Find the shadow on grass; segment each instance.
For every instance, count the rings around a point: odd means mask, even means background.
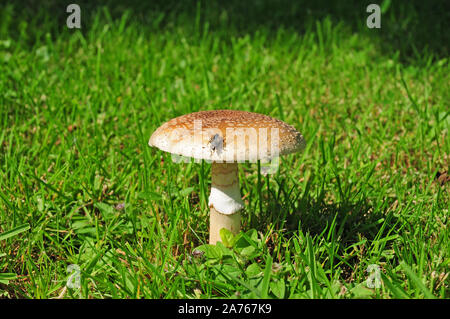
[[[326,203],[309,198],[308,200],[301,199],[298,206],[302,207],[287,217],[287,226],[288,230],[295,230],[299,227],[304,233],[308,232],[312,235],[319,235],[325,232],[325,237],[333,223],[335,223],[336,237],[340,237],[343,243],[350,243],[357,242],[361,236],[370,240],[374,239],[378,231],[379,227],[378,221],[382,218],[386,217],[384,212],[377,212],[364,200],[352,203],[351,202],[337,203]]]
[[[271,194],[262,214],[257,217],[252,219],[248,228],[255,228],[260,230],[269,229],[273,224],[275,230],[282,229],[286,234],[285,238],[289,238],[289,233],[295,233],[300,230],[304,233],[309,233],[312,237],[317,236],[330,237],[336,239],[345,246],[355,243],[364,238],[370,241],[375,240],[383,225],[385,232],[395,226],[397,220],[393,215],[388,213],[387,209],[396,199],[386,200],[381,208],[375,209],[370,203],[369,199],[365,197],[354,199],[349,197],[336,201],[327,200],[325,191],[321,192],[318,196],[311,196],[307,189],[302,198],[298,193],[296,198],[281,199]]]
[[[229,37],[255,33],[264,30],[268,36],[276,36],[277,30],[283,28],[302,34],[308,31],[317,32],[318,23],[326,18],[330,18],[332,25],[342,24],[353,33],[363,33],[378,43],[381,51],[385,54],[394,56],[398,54],[401,60],[412,63],[425,53],[437,58],[448,58],[448,46],[450,42],[450,12],[447,1],[443,0],[420,1],[422,0],[398,1],[382,0],[376,1],[383,9],[380,29],[368,29],[365,23],[370,13],[366,12],[367,5],[375,1],[345,0],[338,1],[318,0],[307,0],[299,1],[285,0],[215,1],[193,0],[182,1],[172,0],[157,0],[149,1],[131,0],[127,1],[109,0],[99,2],[80,0],[75,2],[80,5],[82,12],[82,27],[81,32],[86,33],[99,24],[120,20],[125,11],[129,11],[129,21],[137,22],[150,33],[167,28],[182,27],[193,34],[211,33],[215,36]],[[68,31],[66,24],[67,17],[66,6],[74,1],[49,0],[49,1],[20,0],[8,5],[1,5],[0,37],[10,36],[14,38],[26,38],[32,43],[43,40],[47,31],[55,36]],[[103,18],[100,22],[94,18],[100,12]],[[323,34],[324,39],[331,35]]]

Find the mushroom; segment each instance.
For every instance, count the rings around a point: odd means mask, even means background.
[[[196,112],[174,118],[160,126],[152,135],[149,141],[149,145],[178,156],[200,160],[205,160],[212,163],[211,172],[212,177],[211,190],[209,198],[210,216],[210,231],[209,244],[216,244],[220,239],[220,230],[224,228],[236,234],[241,230],[241,216],[240,212],[244,206],[240,193],[238,171],[238,163],[247,161],[255,164],[258,160],[264,163],[270,163],[271,167],[277,169],[279,156],[296,152],[302,150],[305,144],[303,137],[295,128],[277,119],[261,114],[243,111],[229,110],[213,110]]]

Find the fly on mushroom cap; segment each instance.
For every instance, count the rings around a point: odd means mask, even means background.
[[[243,111],[225,110],[215,110],[197,112],[181,116],[168,121],[156,130],[150,138],[149,145],[170,153],[194,158],[220,162],[269,161],[278,156],[296,152],[304,149],[304,140],[302,135],[293,127],[280,120],[261,114]]]
[[[209,197],[210,217],[210,245],[220,241],[220,229],[225,228],[236,234],[240,229],[240,211],[244,206],[240,193],[237,162],[255,162],[259,160],[267,162],[277,157],[302,150],[305,144],[303,137],[295,128],[281,121],[265,115],[251,112],[228,110],[214,110],[197,112],[181,116],[168,121],[156,130],[150,138],[149,145],[170,153],[205,160],[212,161],[211,173],[212,177],[211,192]]]

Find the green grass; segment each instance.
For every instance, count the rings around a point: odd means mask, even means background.
[[[65,29],[65,6],[54,4],[52,8],[24,9],[11,5],[0,5],[0,298],[423,298],[449,298],[449,183],[435,177],[449,171],[450,138],[448,49],[443,40],[448,32],[437,19],[429,22],[436,32],[424,35],[415,19],[424,12],[393,3],[383,15],[382,30],[369,30],[363,26],[367,15],[363,7],[350,11],[333,4],[334,15],[301,6],[294,11],[277,11],[268,4],[257,2],[255,15],[245,20],[246,10],[194,2],[163,9],[158,6],[122,8],[118,5],[82,7],[82,30]],[[256,164],[240,164],[241,190],[246,206],[243,216],[243,232],[235,237],[227,236],[224,245],[208,246],[208,196],[210,184],[210,164],[174,164],[170,155],[146,146],[151,133],[166,120],[190,112],[225,108],[245,110],[272,115],[298,128],[308,142],[304,152],[282,158],[280,169],[275,175],[260,176]],[[81,289],[65,289],[69,265],[78,264],[81,274]],[[381,288],[369,288],[367,268],[374,263],[381,271]],[[299,20],[285,12],[296,12],[304,18]],[[286,22],[275,26],[268,21]]]

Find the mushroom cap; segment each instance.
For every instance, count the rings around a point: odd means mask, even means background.
[[[259,160],[267,162],[279,156],[301,151],[305,145],[303,136],[293,127],[284,122],[266,115],[244,111],[230,110],[214,110],[195,112],[177,117],[165,123],[154,132],[149,141],[149,145],[173,154],[216,162],[255,162]]]

